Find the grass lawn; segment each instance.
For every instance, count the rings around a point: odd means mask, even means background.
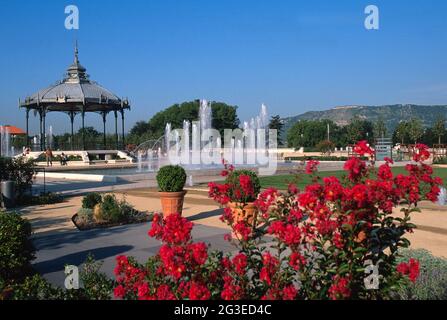
[[[261,177],[260,179],[262,188],[275,187],[275,188],[285,190],[290,182],[294,182],[294,175],[279,175],[277,176]],[[438,176],[443,179],[444,185],[447,185],[447,168],[434,168],[434,176]],[[341,171],[334,171],[320,172],[319,175],[320,177],[335,176],[341,179],[345,175],[345,171],[339,170]],[[297,184],[298,188],[303,189],[306,185],[311,183],[310,176],[303,174],[300,178]],[[400,174],[408,174],[404,167],[396,167],[391,169],[395,175]]]

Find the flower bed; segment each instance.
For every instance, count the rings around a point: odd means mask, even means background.
[[[229,225],[236,237],[226,237],[239,251],[235,254],[227,254],[217,251],[210,251],[205,243],[193,241],[191,235],[193,224],[176,213],[163,219],[160,215],[155,215],[149,235],[163,242],[158,254],[149,258],[147,264],[141,265],[132,258],[121,256],[117,257],[115,297],[126,299],[223,299],[227,300],[244,299],[284,300],[299,299],[400,299],[399,288],[417,280],[421,266],[418,260],[412,259],[397,262],[401,248],[409,248],[410,242],[404,237],[416,227],[410,222],[412,212],[419,211],[418,202],[425,199],[436,201],[442,183],[441,179],[433,176],[432,168],[424,163],[430,156],[426,145],[416,145],[417,151],[414,155],[414,163],[406,166],[407,174],[394,175],[391,170],[391,158],[377,169],[357,157],[349,158],[344,165],[346,176],[341,179],[334,177],[319,178],[317,170],[318,162],[310,161],[305,170],[312,178],[313,183],[300,190],[292,183],[286,193],[271,188],[259,194],[255,202],[258,212],[256,222],[234,218],[232,209],[228,204],[235,196],[240,200],[239,207],[243,212],[247,201],[253,200],[256,181],[250,174],[232,175],[233,167],[226,167],[223,174],[240,180],[229,179],[223,184],[210,183],[210,196],[225,208],[221,220]],[[371,156],[373,152],[364,141],[355,146],[354,151],[360,156]],[[268,248],[262,240],[265,234],[269,234],[274,244]],[[402,206],[403,217],[393,214],[393,209]]]
[[[128,224],[141,223],[151,221],[153,217],[153,213],[141,212],[135,209],[124,198],[118,201],[114,195],[106,195],[102,196],[97,193],[90,193],[82,199],[82,208],[72,217],[72,221],[78,229],[83,231],[98,228],[106,228]]]

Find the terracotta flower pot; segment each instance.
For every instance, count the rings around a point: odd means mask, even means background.
[[[162,207],[163,215],[166,216],[177,213],[181,215],[182,213],[184,199],[186,192],[188,191],[185,190],[178,192],[159,192]]]
[[[258,210],[254,203],[252,202],[244,204],[239,203],[235,202],[230,202],[226,205],[231,209],[233,218],[233,223],[236,224],[241,221],[244,221],[250,226],[254,229],[257,224],[257,218]],[[232,235],[234,239],[238,235],[233,232]]]

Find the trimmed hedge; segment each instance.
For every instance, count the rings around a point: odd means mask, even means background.
[[[178,192],[182,191],[185,185],[187,176],[185,170],[181,166],[175,165],[169,165],[161,168],[159,170],[156,177],[159,189],[159,191],[164,192]]]

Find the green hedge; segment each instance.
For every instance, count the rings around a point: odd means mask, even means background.
[[[285,160],[288,161],[307,161],[311,160],[324,161],[346,161],[350,158],[349,157],[341,156],[343,157],[331,156],[300,156],[298,157],[285,157]],[[365,157],[360,157],[360,159],[365,160],[369,160]]]
[[[443,158],[438,158],[433,161],[433,164],[447,164],[447,157],[441,157]]]
[[[159,170],[156,177],[159,189],[162,192],[178,192],[182,191],[185,185],[186,179],[186,173],[184,169],[180,166],[176,165],[169,165],[161,168]]]
[[[0,212],[0,277],[3,281],[8,282],[22,279],[28,275],[32,274],[31,261],[35,258],[34,254],[35,250],[30,239],[31,233],[31,226],[29,222],[16,213]]]

